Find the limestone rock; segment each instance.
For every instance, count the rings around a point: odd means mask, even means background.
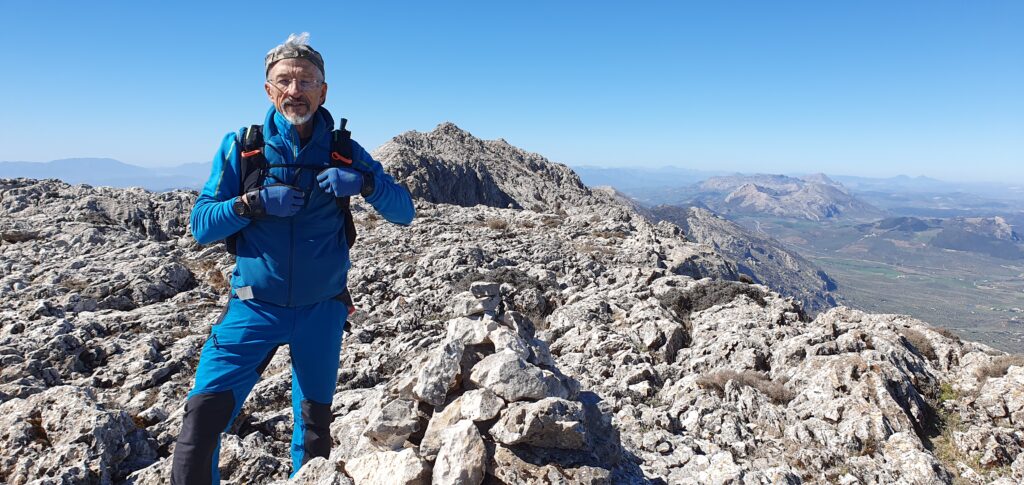
[[[346,473],[351,477],[356,485],[372,485],[385,484],[408,485],[426,485],[430,483],[430,477],[431,469],[429,464],[417,457],[415,452],[411,449],[405,449],[401,451],[382,451],[361,456],[348,461],[345,466]]]
[[[507,445],[526,444],[542,447],[580,450],[588,447],[588,438],[582,404],[557,398],[546,398],[534,403],[523,403],[519,402],[510,404],[496,424],[491,428],[490,433],[497,440]]]
[[[509,351],[503,351],[487,356],[474,367],[470,376],[470,382],[480,387],[487,388],[507,401],[512,402],[526,399],[533,400],[539,400],[549,396],[553,396],[565,398],[569,396],[569,392],[561,382],[553,376],[547,376],[538,368],[526,362],[514,353]]]
[[[449,340],[439,349],[435,352],[420,371],[413,392],[423,401],[435,406],[442,404],[448,391],[455,386],[465,344],[460,340]]]
[[[299,471],[292,478],[288,480],[287,484],[302,485],[352,485],[353,481],[347,476],[344,473],[338,465],[322,457],[317,457],[312,459],[301,467]]]
[[[470,286],[470,291],[474,296],[479,298],[486,297],[492,297],[499,296],[500,284],[491,282],[478,281],[472,283]]]
[[[430,460],[434,460],[442,445],[442,436],[444,431],[449,428],[462,419],[462,398],[460,397],[451,402],[442,410],[434,413],[428,424],[424,435],[421,441],[419,451],[421,456]]]
[[[447,340],[459,340],[465,345],[478,345],[489,341],[488,336],[490,332],[497,328],[497,322],[489,319],[483,319],[483,320],[460,317],[448,321],[447,326]]]
[[[0,475],[11,484],[26,483],[42,476],[59,477],[63,480],[74,482],[94,481],[108,483],[125,477],[132,467],[144,466],[156,461],[157,456],[152,444],[138,434],[127,412],[106,410],[92,389],[58,385],[24,399],[12,399],[0,404]]]
[[[500,301],[499,296],[490,296],[478,297],[469,292],[463,292],[455,296],[451,304],[451,313],[457,316],[470,316],[487,314],[494,315],[497,311]]]
[[[505,402],[498,396],[488,389],[476,389],[468,391],[461,396],[461,414],[463,418],[474,421],[486,421],[495,418],[505,406]]]
[[[386,405],[378,412],[371,416],[363,434],[379,445],[390,448],[399,448],[405,442],[408,437],[418,429],[419,421],[416,401],[397,399]]]
[[[612,474],[604,467],[577,464],[573,466],[560,466],[553,464],[534,464],[524,460],[507,447],[499,443],[495,447],[495,451],[488,471],[503,483],[567,483],[587,485],[611,485],[621,483],[643,483],[643,480],[613,480]]]
[[[447,484],[456,485],[479,485],[483,480],[487,459],[485,446],[481,436],[474,422],[467,419],[458,422],[444,431],[441,438],[441,446],[433,467],[432,483],[436,485]]]
[[[589,202],[590,192],[575,173],[563,165],[551,163],[539,155],[513,147],[503,140],[480,140],[451,123],[443,123],[430,133],[406,132],[396,137],[373,152],[374,158],[380,161],[396,179],[405,183],[414,197],[431,202],[453,204],[469,207],[479,204],[495,207],[526,208],[538,210],[554,210],[555,206],[570,206]]]

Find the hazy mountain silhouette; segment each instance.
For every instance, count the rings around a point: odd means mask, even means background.
[[[41,162],[26,162],[22,161],[0,162],[0,178],[59,179],[72,184],[87,184],[95,186],[129,187],[137,186],[154,191],[160,191],[180,188],[197,189],[203,185],[210,172],[211,162],[190,163],[166,167],[143,167],[108,158],[72,158]]]

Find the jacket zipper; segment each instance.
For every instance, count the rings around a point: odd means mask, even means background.
[[[289,220],[289,256],[288,293],[287,306],[292,306],[292,292],[293,288],[294,260],[294,214]],[[298,164],[299,145],[296,130],[292,128],[290,135],[292,146],[292,164]],[[296,180],[292,183],[298,185],[300,181]]]
[[[288,306],[292,306],[292,297],[293,281],[292,283],[294,260],[294,219],[289,217],[289,223],[290,227],[289,234],[289,260],[288,291]]]

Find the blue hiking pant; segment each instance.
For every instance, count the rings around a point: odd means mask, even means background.
[[[193,388],[188,396],[182,428],[175,447],[172,468],[172,484],[196,484],[219,483],[218,461],[221,433],[228,430],[250,392],[280,345],[289,345],[292,367],[293,430],[291,452],[294,475],[304,463],[317,456],[328,457],[331,447],[330,424],[333,417],[330,408],[337,380],[343,328],[347,314],[345,303],[332,299],[306,306],[284,307],[252,299],[243,301],[232,296],[219,322],[214,325],[201,353]]]

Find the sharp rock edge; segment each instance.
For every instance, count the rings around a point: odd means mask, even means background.
[[[387,225],[358,202],[354,211],[361,242],[354,249],[350,278],[360,311],[346,336],[331,431],[335,444],[331,458],[314,460],[289,482],[290,374],[287,352],[278,352],[223,441],[220,466],[225,483],[950,483],[955,479],[1015,484],[1024,478],[1024,369],[1019,358],[952,337],[908,316],[874,315],[842,307],[822,312],[811,321],[797,302],[761,286],[738,283],[735,265],[707,246],[689,242],[674,224],[652,223],[616,199],[582,186],[569,170],[498,141],[482,141],[448,123],[429,134],[405,133],[376,152],[417,194],[418,218],[410,228]],[[54,180],[0,180],[0,483],[160,483],[165,479],[202,342],[225,302],[225,276],[233,262],[220,245],[197,246],[188,233],[188,212],[196,194],[72,186]]]

